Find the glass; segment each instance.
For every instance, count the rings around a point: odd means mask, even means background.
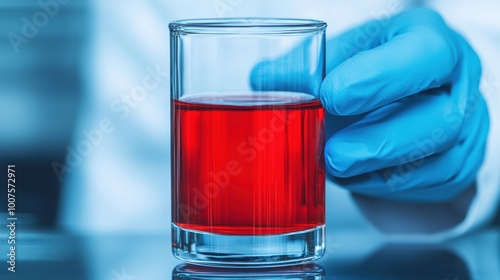
[[[319,99],[319,89],[325,74],[325,22],[299,19],[235,18],[184,20],[170,23],[171,41],[172,216],[173,254],[178,258],[192,263],[213,266],[275,266],[301,263],[318,259],[324,252],[325,195],[324,188],[325,180],[323,156],[324,136],[324,110]]]

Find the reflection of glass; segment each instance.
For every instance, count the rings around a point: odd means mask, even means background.
[[[324,132],[324,111],[319,100],[319,86],[324,75],[324,33],[326,24],[322,21],[290,19],[208,19],[178,21],[170,24],[171,36],[172,108],[172,206],[173,252],[176,257],[190,262],[215,266],[265,266],[301,263],[319,258],[324,252],[324,179],[323,158]]]
[[[270,279],[293,279],[298,280],[302,279],[306,280],[320,280],[324,279],[324,271],[322,267],[316,264],[310,264],[276,268],[244,269],[242,268],[236,269],[205,267],[186,264],[177,266],[172,273],[172,280],[183,280],[194,279],[198,280],[205,279],[209,279],[213,280],[218,279],[232,280],[241,279],[253,279],[257,280]]]

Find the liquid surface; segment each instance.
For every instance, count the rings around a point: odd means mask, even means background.
[[[324,191],[325,177],[323,163],[324,129],[324,111],[319,100],[307,94],[282,93],[256,94],[250,93],[232,96],[196,95],[180,100],[172,100],[172,220],[176,225],[188,229],[223,234],[248,235],[277,234],[306,230],[324,224]]]

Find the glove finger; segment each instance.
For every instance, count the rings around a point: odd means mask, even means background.
[[[419,159],[451,148],[457,140],[460,130],[453,128],[443,110],[453,111],[453,108],[446,109],[454,105],[446,88],[435,89],[394,102],[367,114],[360,120],[340,130],[329,139],[325,147],[325,165],[329,173],[337,177],[350,177]]]
[[[486,106],[482,97],[477,93],[476,98],[477,105],[465,122],[465,127],[460,136],[456,145],[450,149],[424,158],[387,168],[348,178],[331,178],[339,185],[355,193],[398,200],[427,201],[445,201],[453,198],[473,183],[480,165],[484,157],[484,151],[488,133],[489,123]]]
[[[370,48],[356,53],[329,72],[321,86],[320,96],[323,104],[329,113],[340,115],[353,115],[363,113],[380,107],[391,102],[430,88],[435,88],[447,83],[457,64],[460,52],[456,48],[457,44],[454,32],[451,32],[442,19],[436,12],[428,9],[414,9],[393,17],[387,27],[382,29],[380,33],[360,49]],[[353,32],[350,38],[346,35],[348,42],[354,42],[357,33]],[[333,57],[333,64],[341,59]]]

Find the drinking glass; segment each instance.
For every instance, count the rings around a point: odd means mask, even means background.
[[[325,196],[324,186],[325,182],[323,150],[324,146],[324,110],[319,99],[320,86],[325,74],[325,22],[305,19],[233,18],[229,19],[205,19],[183,20],[170,23],[171,60],[172,220],[172,246],[175,257],[191,263],[213,266],[275,266],[302,263],[318,259],[324,252]]]

